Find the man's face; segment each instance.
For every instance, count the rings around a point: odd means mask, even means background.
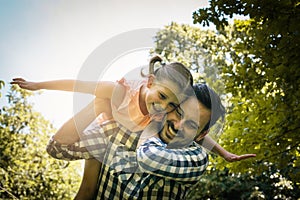
[[[203,104],[198,101],[196,97],[190,97],[185,101],[175,110],[167,115],[166,121],[159,135],[164,142],[168,144],[168,148],[182,148],[188,146],[193,141],[195,137],[205,126],[209,122],[211,113],[209,109],[206,108]]]

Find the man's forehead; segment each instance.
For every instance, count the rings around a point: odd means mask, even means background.
[[[190,116],[194,118],[199,118],[200,113],[199,110],[199,103],[196,97],[190,97],[188,98],[178,106],[178,109],[187,116]]]
[[[191,109],[192,108],[197,108],[198,110],[198,103],[199,103],[196,97],[194,96],[187,98],[180,104],[180,108],[183,110],[186,110],[187,111]]]
[[[184,93],[180,91],[182,89],[180,88],[176,85],[177,84],[172,83],[169,81],[159,81],[161,82],[157,82],[156,85],[160,86],[165,93],[170,97],[175,98],[180,102],[184,101],[187,97]]]

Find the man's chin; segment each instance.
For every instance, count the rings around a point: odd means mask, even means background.
[[[170,142],[167,146],[168,149],[176,149],[185,148],[191,145],[192,142],[188,143],[184,143],[177,141],[179,142]]]
[[[161,134],[160,132],[159,137],[162,141],[163,143],[168,144],[170,142],[167,138],[166,140],[166,136]]]
[[[168,149],[174,149],[183,148],[179,146],[180,145],[176,143],[169,143],[167,146]]]

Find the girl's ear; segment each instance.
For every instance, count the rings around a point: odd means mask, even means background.
[[[151,73],[148,77],[147,86],[149,88],[152,86],[155,78],[156,77],[152,74]]]

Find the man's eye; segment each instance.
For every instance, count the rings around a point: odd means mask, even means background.
[[[169,103],[169,107],[172,112],[174,110],[179,106],[174,103]]]
[[[180,108],[177,108],[176,110],[176,114],[180,117],[184,116],[183,115],[183,114]]]
[[[197,124],[193,122],[187,122],[187,126],[191,129],[198,130],[199,128]]]

